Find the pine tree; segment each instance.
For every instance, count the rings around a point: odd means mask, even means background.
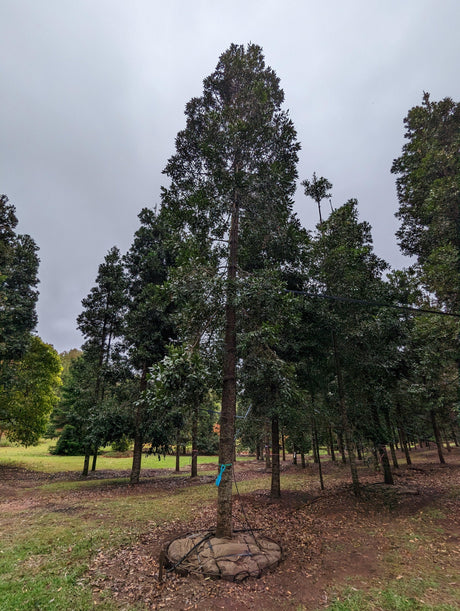
[[[134,440],[133,463],[130,479],[131,483],[138,483],[140,475],[142,450],[148,432],[147,403],[141,399],[147,388],[147,380],[149,369],[164,357],[168,346],[175,337],[174,325],[171,317],[173,306],[169,297],[162,288],[169,276],[170,269],[173,264],[173,256],[167,244],[167,230],[162,217],[150,209],[143,209],[139,215],[141,225],[135,234],[133,244],[124,259],[128,282],[128,308],[124,331],[124,344],[128,354],[129,361],[138,378],[138,399],[134,405]]]
[[[181,231],[182,240],[187,242],[187,247],[199,256],[225,262],[226,276],[223,303],[225,322],[223,337],[223,362],[219,460],[222,476],[218,491],[217,535],[228,537],[232,535],[232,479],[234,447],[236,396],[237,328],[237,282],[245,265],[250,266],[252,260],[276,249],[280,242],[279,238],[291,215],[293,194],[295,190],[297,153],[299,149],[293,124],[282,107],[284,95],[275,72],[265,64],[261,48],[253,44],[244,47],[232,44],[220,58],[215,71],[205,79],[202,96],[191,100],[186,107],[187,126],[176,137],[176,151],[167,164],[165,171],[172,183],[163,193],[163,204],[171,224]]]
[[[89,411],[97,411],[101,406],[106,396],[108,381],[113,376],[111,371],[114,359],[117,361],[126,309],[126,281],[123,265],[118,248],[113,247],[108,253],[99,267],[95,285],[91,290],[87,297],[82,300],[83,310],[77,319],[78,327],[85,339],[83,347],[85,365],[84,372],[90,378],[86,382],[86,386],[90,388],[90,404]],[[97,454],[97,441],[90,443],[88,439],[95,439],[88,430],[83,475],[87,475],[88,471],[90,452],[94,453],[93,467],[94,471]],[[89,412],[87,422],[89,426]]]

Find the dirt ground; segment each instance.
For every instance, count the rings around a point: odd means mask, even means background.
[[[437,564],[453,575],[460,575],[460,450],[455,447],[447,457],[448,465],[439,465],[435,450],[418,450],[417,460],[412,467],[402,466],[395,474],[395,487],[381,484],[382,476],[366,469],[361,472],[362,496],[358,499],[352,494],[347,466],[328,462],[323,465],[327,489],[321,492],[316,475],[317,466],[309,464],[305,471],[305,488],[301,491],[284,490],[280,500],[271,499],[268,491],[261,489],[235,497],[234,518],[236,529],[249,527],[276,540],[283,547],[283,560],[277,568],[258,579],[249,579],[239,584],[206,578],[198,575],[181,576],[170,571],[160,584],[158,578],[160,552],[165,543],[181,533],[208,530],[215,520],[215,505],[205,505],[189,524],[176,522],[146,530],[131,547],[101,552],[93,559],[89,572],[96,605],[105,591],[110,590],[122,609],[207,610],[245,611],[249,609],[306,611],[328,607],[332,598],[344,586],[362,590],[402,578],[398,564],[393,568],[386,560],[395,544],[394,533],[407,532],[413,520],[428,510],[439,510],[438,529],[435,545],[420,546],[412,553],[405,548],[401,552],[400,562],[422,567]],[[79,475],[60,474],[48,475],[7,468],[0,485],[0,496],[4,503],[36,506],[44,502],[42,496],[32,493],[38,479],[70,479]],[[143,480],[134,493],[132,486],[100,487],[92,488],[77,494],[101,498],[127,494],[144,494],[200,484],[210,477],[155,479],[155,471],[143,472]],[[254,460],[238,465],[237,480],[242,480],[264,475],[263,465]],[[15,498],[14,488],[30,486],[31,496]],[[284,462],[283,473],[302,472],[301,467]],[[73,502],[71,493],[59,501],[64,512]],[[94,478],[120,477],[120,472],[97,472]]]

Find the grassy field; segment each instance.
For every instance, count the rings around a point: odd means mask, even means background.
[[[183,457],[184,474],[173,475],[174,456],[162,461],[150,456],[142,462],[145,468],[165,468],[164,476],[144,479],[140,486],[130,486],[124,478],[80,480],[66,477],[65,471],[80,471],[83,458],[49,456],[47,442],[35,448],[0,447],[0,610],[5,611],[57,611],[187,609],[241,611],[245,609],[307,611],[326,608],[335,611],[453,611],[460,608],[459,561],[460,452],[449,458],[450,467],[438,468],[431,455],[416,455],[417,470],[402,472],[399,479],[405,478],[404,485],[394,490],[375,485],[382,478],[362,468],[359,475],[366,484],[366,496],[356,502],[348,491],[349,470],[338,464],[324,463],[326,490],[320,493],[314,464],[304,469],[285,465],[282,478],[283,500],[273,504],[269,498],[270,476],[257,461],[240,462],[238,468],[238,492],[245,497],[246,513],[253,526],[266,530],[290,553],[277,570],[261,579],[238,585],[172,576],[161,586],[157,581],[159,547],[164,538],[189,526],[212,523],[215,517],[216,488],[204,468],[193,484],[186,471],[191,458]],[[129,470],[131,459],[102,455],[98,462],[98,469]],[[202,464],[216,459],[200,458]]]
[[[49,453],[49,448],[55,445],[55,441],[43,440],[40,444],[26,448],[7,444],[0,445],[0,464],[21,466],[28,469],[50,473],[55,473],[65,471],[80,471],[83,467],[83,456],[56,456]],[[126,470],[131,468],[132,462],[132,456],[119,456],[110,451],[111,447],[103,448],[97,460],[97,470]],[[143,455],[142,467],[148,469],[173,469],[175,465],[175,457],[170,455],[162,457],[160,461],[156,455]],[[217,463],[217,457],[210,457],[198,456],[198,464]],[[191,464],[191,456],[180,456],[180,468],[185,468]]]

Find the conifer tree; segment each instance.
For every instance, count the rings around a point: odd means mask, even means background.
[[[186,107],[186,127],[176,137],[176,151],[167,164],[165,171],[172,183],[163,193],[163,204],[171,226],[175,226],[189,250],[198,256],[223,262],[226,270],[223,304],[225,315],[223,338],[222,406],[221,411],[219,463],[222,476],[218,490],[217,535],[228,537],[232,536],[232,481],[234,446],[236,398],[237,330],[238,310],[237,306],[238,282],[244,267],[281,247],[283,233],[292,213],[292,198],[295,188],[297,154],[299,147],[293,125],[286,111],[282,110],[284,95],[275,72],[265,64],[261,48],[253,43],[246,47],[233,44],[221,56],[214,72],[204,80],[202,96],[190,100]]]

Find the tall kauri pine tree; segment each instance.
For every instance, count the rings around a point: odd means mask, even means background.
[[[164,357],[167,351],[167,347],[175,337],[175,332],[171,314],[173,306],[169,297],[162,289],[163,284],[167,281],[170,269],[173,264],[173,255],[167,244],[167,230],[162,216],[145,207],[139,215],[141,225],[135,234],[132,245],[124,259],[128,282],[128,297],[129,301],[124,330],[124,341],[130,363],[138,378],[138,399],[134,405],[134,427],[133,434],[134,442],[133,461],[130,479],[131,483],[139,483],[143,444],[148,441],[147,403],[141,399],[147,388],[147,377],[150,368]]]
[[[277,237],[290,216],[295,188],[297,155],[299,147],[293,125],[286,111],[282,110],[284,95],[275,72],[265,64],[261,48],[253,43],[246,47],[233,44],[221,56],[214,72],[204,80],[203,95],[190,100],[186,107],[186,127],[176,137],[176,151],[167,164],[165,171],[172,183],[163,193],[163,204],[171,223],[182,230],[182,236],[198,244],[200,252],[220,257],[226,263],[225,314],[219,460],[222,476],[218,491],[217,536],[232,536],[232,485],[235,425],[237,342],[237,283],[239,276],[239,253],[252,243],[262,252]]]
[[[91,402],[93,410],[99,409],[106,395],[106,382],[109,377],[113,356],[118,351],[123,326],[127,303],[126,296],[126,280],[120,253],[117,247],[113,247],[106,256],[103,263],[99,267],[95,285],[91,290],[87,297],[82,300],[83,310],[77,319],[78,327],[85,339],[83,346],[84,358],[86,365],[85,372],[91,379],[87,381],[87,385],[91,390]],[[88,430],[83,475],[87,475],[90,453],[94,453],[93,470],[97,454],[97,444],[88,442],[91,437]],[[86,427],[91,423],[86,419]]]
[[[394,160],[391,171],[397,175],[397,192],[400,206],[396,215],[402,222],[397,234],[402,253],[417,257],[417,266],[422,284],[437,297],[439,303],[455,314],[460,315],[460,104],[448,97],[438,102],[431,101],[428,93],[424,93],[422,105],[411,109],[404,121],[407,130],[405,135],[407,140],[401,156]],[[460,403],[460,329],[459,325],[456,358],[458,399]]]

